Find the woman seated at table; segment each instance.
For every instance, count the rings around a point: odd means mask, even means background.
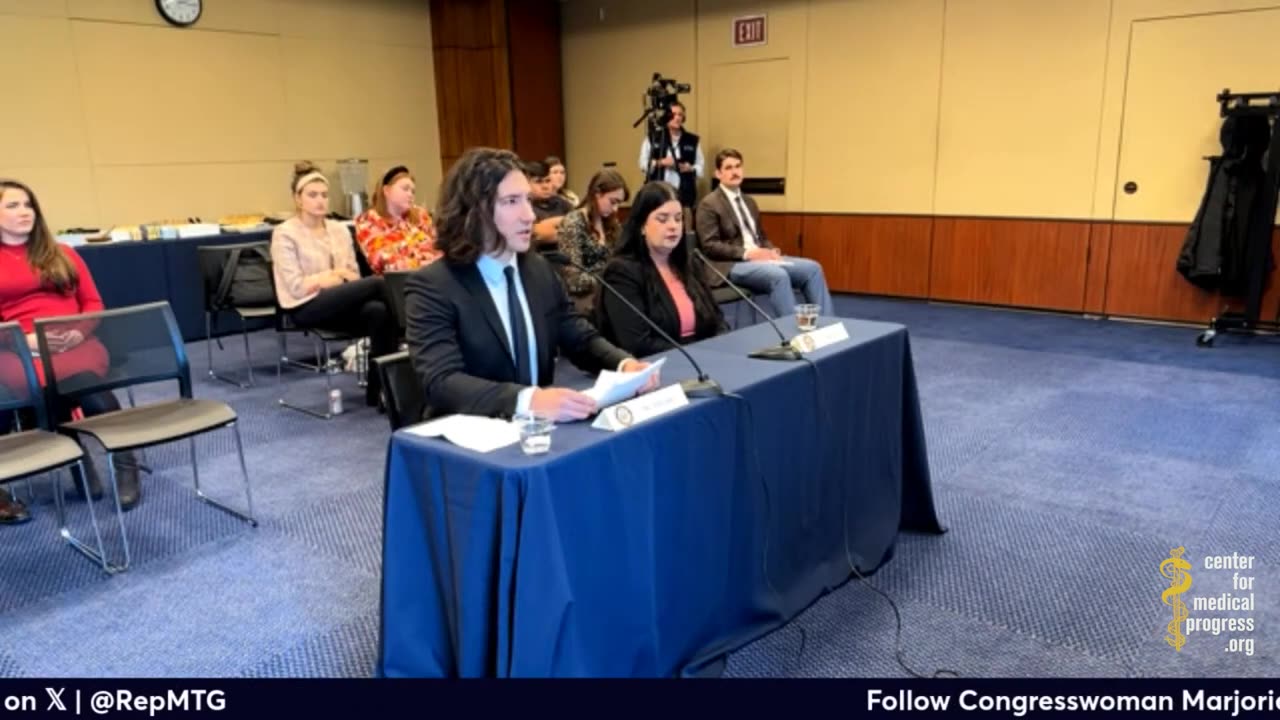
[[[331,330],[370,338],[370,353],[374,357],[396,351],[398,328],[388,308],[384,280],[379,276],[360,278],[353,239],[345,225],[327,219],[329,206],[327,178],[310,162],[297,163],[291,186],[297,213],[275,228],[270,244],[278,303],[298,327]],[[369,362],[367,371],[366,404],[380,406],[380,382],[374,363]]]
[[[629,189],[621,174],[611,169],[604,169],[595,174],[588,185],[586,198],[577,209],[565,216],[557,232],[558,248],[574,262],[596,273],[603,271],[620,234],[621,226],[616,217],[619,206],[629,198]],[[577,309],[588,317],[593,317],[597,284],[597,279],[569,264],[561,269],[567,290]]]
[[[603,275],[604,279],[646,316],[682,344],[714,336],[727,328],[719,308],[685,241],[682,208],[676,190],[665,182],[655,181],[647,184],[638,192],[618,243]],[[615,296],[601,289],[598,302],[597,323],[602,334],[617,346],[637,357],[643,357],[671,348],[670,344]]]
[[[580,203],[578,195],[567,187],[567,170],[562,160],[556,156],[549,156],[543,161],[548,169],[548,176],[555,193],[567,200],[571,206],[577,207]]]
[[[105,308],[87,266],[73,248],[56,243],[34,193],[28,186],[14,180],[0,180],[0,322],[19,322],[31,351],[39,351],[33,323],[36,319],[99,312]],[[54,372],[60,384],[74,386],[105,377],[109,368],[108,350],[93,334],[95,323],[88,321],[77,326],[50,331],[46,334]],[[54,404],[54,421],[69,422],[76,405],[86,418],[122,409],[113,392],[104,391],[77,397],[73,404],[64,400]],[[121,506],[128,510],[140,500],[139,468],[131,452],[120,452],[113,455]],[[0,383],[25,395],[26,377],[16,353],[0,351]],[[6,494],[0,494],[0,525],[22,522],[30,518],[25,506]],[[102,483],[92,461],[84,462],[92,496],[97,499],[102,493]],[[12,413],[0,417],[0,433],[11,431]],[[43,366],[37,358],[36,369],[43,385]]]
[[[413,176],[405,166],[396,166],[387,171],[373,195],[373,205],[355,220],[356,239],[373,272],[380,275],[385,272],[415,270],[440,258],[441,254],[436,248],[436,233],[429,211],[415,203],[416,182]]]

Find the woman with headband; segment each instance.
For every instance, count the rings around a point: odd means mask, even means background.
[[[415,270],[438,259],[442,254],[436,250],[436,232],[428,211],[415,203],[416,180],[405,166],[396,166],[387,171],[373,196],[373,205],[355,220],[356,238],[373,272],[380,274],[390,271],[404,271]]]
[[[276,227],[272,235],[271,250],[278,303],[298,327],[334,330],[370,338],[370,351],[374,358],[397,350],[397,327],[388,309],[383,278],[376,276],[360,278],[351,232],[343,225],[327,219],[329,211],[329,181],[312,163],[304,162],[296,164],[291,186],[297,213]],[[380,384],[374,363],[369,362],[367,375],[366,401],[369,406],[379,405]]]

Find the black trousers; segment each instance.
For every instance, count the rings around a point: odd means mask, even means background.
[[[103,391],[77,397],[73,399],[59,398],[54,404],[52,422],[58,424],[71,421],[73,409],[79,407],[86,418],[122,409],[122,405],[112,391]],[[137,472],[137,464],[132,451],[122,451],[114,455],[117,472]],[[9,412],[0,413],[0,435],[14,430],[14,414]],[[26,429],[34,429],[36,421],[35,413],[28,408],[21,412],[22,427]],[[65,379],[66,384],[72,387],[93,382],[95,378],[74,375]],[[86,460],[86,467],[93,473],[92,462]],[[4,390],[0,388],[0,394],[7,394]]]
[[[385,282],[381,276],[371,276],[323,290],[313,299],[289,312],[297,327],[344,332],[356,336],[368,336],[370,340],[370,351],[372,358],[397,351],[398,327],[390,309]],[[369,362],[367,372],[367,401],[376,401],[381,387],[374,364]]]
[[[70,400],[61,398],[55,403],[53,420],[55,424],[70,422],[73,408],[80,407],[85,417],[91,417],[121,409],[121,404],[111,390],[86,395]],[[10,412],[0,413],[0,435],[14,430],[14,414]],[[27,408],[21,412],[22,427],[26,429],[34,429],[36,418],[34,412]],[[71,386],[82,384],[77,378],[82,377],[78,375],[66,378],[65,382]],[[0,386],[0,397],[7,399],[12,394]]]

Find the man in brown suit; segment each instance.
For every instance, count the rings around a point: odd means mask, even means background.
[[[696,230],[703,251],[732,282],[760,294],[768,294],[776,312],[781,316],[793,314],[796,304],[793,287],[799,290],[807,302],[819,305],[821,315],[833,315],[834,309],[821,266],[810,259],[785,256],[768,240],[760,223],[760,213],[755,201],[741,192],[743,165],[741,152],[727,147],[715,156],[715,174],[720,186],[701,200],[696,211]]]

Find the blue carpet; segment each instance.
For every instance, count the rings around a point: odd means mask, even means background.
[[[868,581],[893,597],[902,610],[904,660],[925,675],[943,667],[967,676],[1246,676],[1275,674],[1280,633],[1280,551],[1274,509],[1280,506],[1280,341],[1223,337],[1213,349],[1195,348],[1196,329],[1139,325],[1062,316],[867,298],[837,297],[840,315],[906,323],[911,330],[938,506],[949,533],[941,537],[903,535],[894,560]],[[251,343],[260,385],[246,390],[204,379],[204,346],[190,345],[197,395],[226,400],[239,412],[260,527],[255,529],[198,501],[192,493],[187,443],[148,450],[143,504],[127,516],[135,566],[110,579],[66,548],[56,537],[50,481],[35,482],[34,522],[0,531],[0,617],[8,642],[0,654],[0,676],[365,676],[372,670],[377,644],[383,462],[388,434],[385,418],[362,406],[362,392],[348,375],[339,378],[349,412],[327,423],[279,408],[274,376],[275,337],[258,332]],[[855,579],[826,596],[787,626],[733,653],[726,667],[728,676],[903,676],[894,656],[894,616],[886,601]],[[1255,655],[1225,653],[1226,636],[1193,636],[1179,654],[1164,644],[1159,561],[1178,544],[1196,556],[1237,551],[1257,557]],[[245,503],[232,435],[222,431],[197,441],[203,488],[239,508]],[[324,378],[294,369],[281,385],[293,400],[324,406]],[[1195,593],[1229,592],[1231,574],[1197,572]],[[72,499],[72,528],[87,533],[86,503]],[[239,368],[238,342],[215,355],[222,368]],[[168,388],[145,388],[138,400],[166,396]],[[96,504],[100,523],[108,518],[105,501]]]

